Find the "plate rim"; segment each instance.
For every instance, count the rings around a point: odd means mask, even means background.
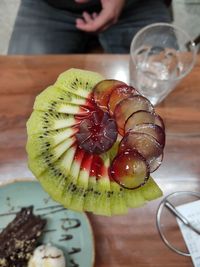
[[[85,218],[89,227],[89,230],[91,234],[92,240],[92,249],[93,247],[92,254],[92,263],[91,267],[93,267],[95,266],[96,250],[94,234],[92,226],[90,220],[88,216],[85,212],[81,212],[81,213]],[[33,178],[15,178],[8,180],[4,181],[0,181],[0,190],[3,187],[5,187],[12,184],[24,182],[35,182],[39,184],[40,184],[37,179]],[[74,212],[76,212],[75,210]]]

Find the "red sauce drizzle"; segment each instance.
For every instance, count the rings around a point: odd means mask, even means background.
[[[104,168],[104,164],[103,161],[100,156],[96,155],[93,155],[93,159],[90,171],[90,176],[93,176],[97,178],[95,179],[100,179],[102,176],[102,169]]]

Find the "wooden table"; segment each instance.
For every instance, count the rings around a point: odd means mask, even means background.
[[[25,124],[31,112],[35,96],[48,85],[54,82],[59,73],[69,68],[73,67],[93,70],[102,73],[105,77],[118,79],[128,82],[128,56],[112,55],[71,55],[67,56],[7,57],[0,56],[0,183],[17,178],[29,178],[33,177],[27,166],[27,156],[25,151],[26,135]],[[200,81],[200,57],[193,70],[162,103],[158,106],[157,110],[164,119],[166,126],[167,139],[164,160],[162,166],[155,172],[154,177],[166,195],[175,191],[188,190],[200,192],[200,95],[199,91]],[[180,267],[192,266],[191,258],[180,256],[169,250],[162,242],[158,234],[155,223],[155,215],[160,199],[150,203],[146,206],[139,209],[131,210],[128,215],[111,218],[89,215],[94,231],[96,246],[96,267],[116,267],[121,266],[154,267],[167,266]]]

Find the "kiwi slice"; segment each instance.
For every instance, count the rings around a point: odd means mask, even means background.
[[[61,111],[68,107],[70,103],[72,106],[77,106],[77,109],[80,105],[84,105],[86,101],[86,99],[70,92],[68,91],[64,91],[59,88],[55,86],[51,86],[46,89],[39,95],[36,98],[35,104],[34,105],[34,109],[39,110],[46,111]]]
[[[110,180],[108,175],[108,171],[110,164],[110,159],[108,154],[106,153],[101,156],[103,165],[102,168],[104,169],[99,171],[100,175],[97,180],[95,189],[93,192],[93,199],[95,200],[94,204],[94,208],[93,210],[96,214],[105,215],[111,215],[111,211],[110,198],[109,196],[110,192]]]
[[[112,181],[110,186],[111,188],[110,195],[111,195],[110,199],[111,205],[111,214],[113,215],[126,214],[128,210],[128,206],[126,205],[125,196],[125,190],[116,183],[117,182]]]
[[[76,192],[77,193],[73,194],[70,205],[70,208],[77,211],[83,211],[84,204],[85,198],[87,191],[89,180],[91,164],[92,164],[92,155],[89,155],[81,150],[80,150],[82,154],[82,158],[79,157],[78,160],[80,163],[80,169],[76,185]]]
[[[77,128],[68,127],[60,130],[52,131],[47,131],[43,133],[36,134],[28,136],[27,150],[29,154],[32,157],[37,156],[44,152],[45,153],[50,146],[52,150],[53,149],[54,149],[54,153],[59,154],[60,157],[60,150],[64,149],[64,152],[68,147],[67,143],[71,144],[71,140],[74,139],[74,136],[77,131]]]
[[[84,210],[91,212],[93,212],[95,210],[96,204],[95,199],[96,201],[96,194],[94,192],[99,192],[97,191],[96,191],[97,185],[97,183],[96,176],[90,176],[88,183],[87,194],[86,192],[85,199],[83,209]]]
[[[27,132],[30,136],[35,134],[42,133],[48,132],[50,131],[62,129],[66,128],[71,127],[77,124],[77,120],[75,119],[74,115],[72,115],[60,113],[48,111],[45,112],[43,111],[34,110],[31,115],[27,123]]]
[[[94,105],[92,97],[93,87],[104,78],[97,73],[75,69],[70,69],[59,76],[54,85],[50,86],[37,96],[34,105],[34,109],[27,123],[27,128],[28,138],[26,148],[28,155],[28,161],[29,167],[38,179],[45,190],[49,193],[52,198],[60,203],[67,208],[78,211],[89,211],[98,214],[108,216],[127,213],[129,207],[139,207],[149,201],[161,196],[162,192],[151,177],[146,184],[134,190],[129,190],[122,187],[109,177],[110,166],[118,151],[120,141],[116,141],[112,146],[110,150],[100,154],[101,155],[92,154],[82,148],[78,142],[76,135],[81,124],[82,119],[87,118],[89,113],[93,112]],[[94,131],[99,131],[98,127]]]
[[[65,91],[71,92],[79,97],[83,97],[87,98],[90,97],[90,93],[91,93],[95,85],[102,80],[103,80],[103,78],[100,74],[93,72],[85,70],[75,69],[71,69],[61,74],[60,75],[57,80],[55,84],[55,85]]]

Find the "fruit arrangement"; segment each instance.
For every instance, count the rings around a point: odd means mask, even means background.
[[[132,87],[118,80],[106,80],[97,73],[76,69],[70,69],[59,76],[55,84],[44,90],[35,100],[33,112],[27,123],[28,140],[26,148],[27,148],[29,167],[52,198],[59,202],[66,208],[79,211],[90,211],[96,214],[111,216],[126,213],[129,207],[138,207],[162,195],[160,188],[150,176],[160,165],[162,161],[165,142],[165,133],[164,124],[160,116],[156,114],[152,104]]]

